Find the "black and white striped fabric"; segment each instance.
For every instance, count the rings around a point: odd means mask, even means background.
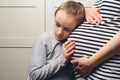
[[[93,25],[86,22],[85,22],[74,31],[73,32],[70,36],[70,38],[76,42],[75,53],[72,58],[76,58],[84,56],[91,56],[105,44],[110,40],[113,36],[114,35],[120,30],[120,0],[97,0],[95,4],[96,7],[100,7],[101,9],[100,14],[102,15],[103,19],[102,23],[100,24]],[[76,71],[75,74],[76,80],[120,80],[120,52],[118,52],[117,55],[114,56],[108,60],[103,63],[92,72],[86,79],[82,78],[81,74],[80,73]]]

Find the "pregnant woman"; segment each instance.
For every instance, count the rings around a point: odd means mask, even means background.
[[[103,18],[101,23],[99,24],[90,24],[87,22],[85,22],[76,29],[73,32],[70,37],[70,38],[76,42],[75,53],[72,58],[71,62],[72,62],[75,68],[75,74],[76,80],[120,80],[120,0],[97,0],[94,6],[98,8],[101,8],[100,13],[100,14],[102,17]]]

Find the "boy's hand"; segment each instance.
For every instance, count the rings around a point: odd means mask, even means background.
[[[85,17],[87,22],[92,24],[101,23],[102,19],[102,16],[98,13],[100,12],[100,8],[85,8]]]
[[[64,56],[64,57],[68,59],[69,58],[74,54],[75,42],[72,40],[69,39],[63,44],[62,49],[62,53]]]

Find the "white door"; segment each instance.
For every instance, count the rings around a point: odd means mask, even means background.
[[[39,34],[45,30],[45,26],[43,25],[45,25],[44,21],[45,17],[45,8],[44,10],[45,5],[43,4],[45,4],[45,0],[0,0],[0,47],[31,47],[34,40],[38,35]]]

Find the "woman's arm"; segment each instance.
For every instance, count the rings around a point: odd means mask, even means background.
[[[96,66],[106,60],[110,58],[116,54],[116,51],[117,53],[120,49],[120,31],[115,35],[114,36],[107,44],[106,44],[92,56],[89,58],[90,62],[91,65],[95,65]]]

